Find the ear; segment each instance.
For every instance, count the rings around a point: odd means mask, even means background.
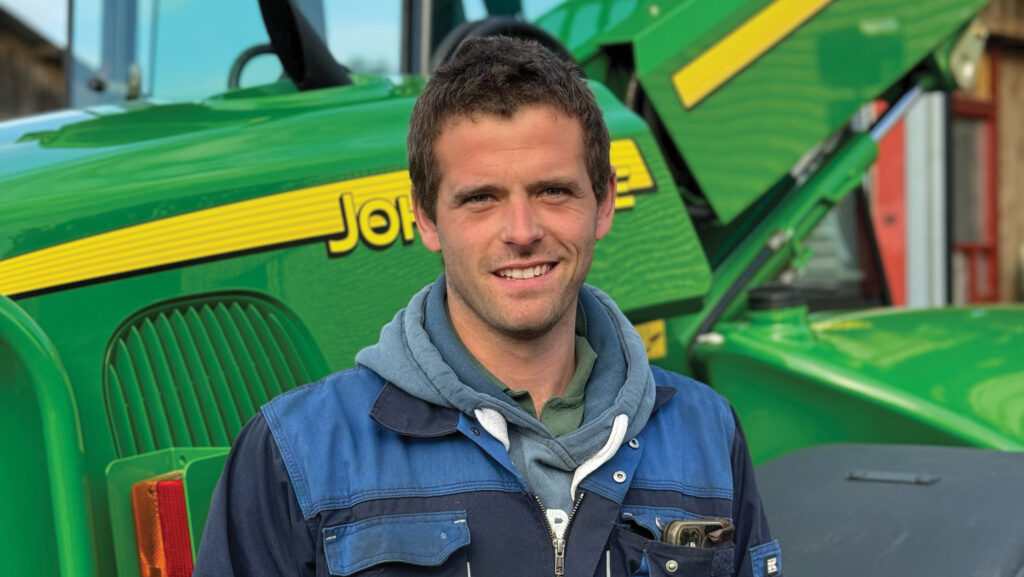
[[[608,192],[603,200],[598,205],[596,232],[595,236],[598,240],[604,237],[610,230],[615,210],[615,204],[617,192],[617,175],[614,165],[611,169],[608,185]]]
[[[413,194],[413,207],[415,222],[424,245],[430,250],[434,252],[440,252],[441,248],[436,225],[428,216],[422,207],[415,194]]]

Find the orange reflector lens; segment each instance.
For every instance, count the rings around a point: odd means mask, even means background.
[[[190,577],[193,569],[193,563],[183,485],[179,472],[135,483],[132,487],[132,499],[141,572],[142,577]]]

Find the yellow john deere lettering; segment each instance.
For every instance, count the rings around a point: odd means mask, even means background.
[[[635,205],[635,194],[654,191],[654,181],[635,141],[630,139],[612,141],[610,148],[610,163],[615,167],[618,179],[618,193],[615,206],[616,210],[632,209]]]
[[[675,73],[671,78],[684,107],[690,110],[715,90],[737,74],[829,4],[833,0],[776,0],[770,4]]]
[[[414,219],[409,191],[411,185],[407,170],[388,173],[296,190],[179,215],[92,236],[0,261],[0,295],[13,296],[160,267],[307,240],[325,239],[331,255],[345,255],[354,250],[360,241],[373,248],[387,248],[400,238],[406,245],[414,240]],[[634,140],[612,141],[611,159],[621,179],[616,209],[632,208],[635,204],[634,194],[654,190],[654,181]]]

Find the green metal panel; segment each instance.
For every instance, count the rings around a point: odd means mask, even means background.
[[[7,258],[44,247],[169,216],[291,189],[402,168],[406,165],[404,141],[414,97],[422,87],[423,79],[408,77],[395,84],[383,78],[362,80],[357,86],[250,98],[220,97],[196,103],[126,106],[115,114],[105,107],[102,115],[64,125],[56,130],[25,134],[14,143],[0,145],[5,160],[0,166],[0,204],[6,206],[0,224],[0,258]]]
[[[910,412],[894,411],[893,407],[874,399],[832,387],[838,381],[850,386],[870,390],[876,383],[862,380],[857,374],[842,374],[824,368],[817,372],[785,369],[783,359],[773,357],[775,352],[760,351],[763,356],[751,356],[748,348],[740,354],[720,354],[709,360],[706,368],[709,380],[714,382],[716,390],[727,396],[742,421],[754,463],[758,464],[796,449],[819,444],[845,442],[965,445],[993,448],[993,444],[976,438],[968,440],[935,424],[949,422],[941,419],[935,423],[923,422]],[[999,448],[1018,448],[1004,442]],[[942,418],[957,416],[945,413]]]
[[[935,2],[905,2],[898,0],[834,0],[776,45],[765,44],[765,53],[689,111],[685,109],[672,83],[672,75],[776,1],[766,0],[711,0],[680,2],[578,0],[562,4],[540,18],[537,23],[563,40],[576,57],[585,63],[597,57],[604,47],[632,43],[637,75],[674,142],[721,222],[728,223],[771,188],[807,151],[843,125],[861,105],[879,96],[952,36],[985,4],[985,0],[942,0]]]
[[[221,453],[204,457],[193,458],[186,463],[183,472],[183,479],[192,546],[193,556],[197,554],[208,515],[214,490],[222,472],[229,451],[225,447]]]
[[[135,315],[117,332],[108,349],[104,385],[108,417],[119,457],[177,446],[229,446],[245,422],[265,403],[283,391],[311,381],[328,371],[326,364],[304,327],[278,305],[263,298],[241,294],[219,294],[170,303]]]
[[[4,471],[0,476],[0,494],[18,496],[0,501],[0,518],[11,521],[0,522],[0,575],[29,575],[35,573],[53,575],[58,574],[58,558],[55,537],[53,509],[50,492],[51,488],[45,456],[46,452],[39,406],[28,369],[22,360],[4,339],[0,339],[0,437],[0,462]],[[37,558],[26,556],[21,553],[34,550]]]
[[[939,0],[932,2],[905,2],[898,0],[835,0],[778,44],[689,111],[684,108],[671,81],[673,74],[723,37],[723,29],[753,16],[766,2],[687,2],[669,11],[635,41],[639,77],[692,173],[721,222],[729,222],[767,191],[810,149],[845,123],[861,105],[881,95],[915,65],[926,59],[929,53],[954,34],[986,3],[982,0]],[[732,13],[714,20],[723,26],[695,26],[711,10]],[[679,42],[677,36],[699,30],[698,41]]]
[[[830,442],[892,442],[967,445],[1009,450],[1024,450],[1024,399],[1020,386],[1024,381],[1024,358],[1019,353],[1019,343],[1024,334],[1024,308],[1009,306],[925,311],[874,311],[813,316],[809,323],[805,315],[790,309],[774,313],[750,312],[748,322],[722,323],[715,328],[724,340],[721,344],[699,345],[695,355],[711,383],[732,401],[745,424],[755,460],[761,461],[807,445]]]
[[[1005,305],[995,306],[915,311],[894,310],[832,316],[814,320],[811,326],[822,345],[845,357],[847,365],[863,371],[866,376],[892,383],[908,394],[936,404],[985,426],[1024,447],[1024,359],[1019,346],[1024,335],[1024,307]],[[948,363],[950,357],[956,358],[957,363]]]
[[[195,535],[195,522],[199,518],[193,516],[193,509],[203,507],[201,518],[205,521],[210,495],[217,478],[210,484],[210,473],[219,474],[227,451],[226,447],[212,448],[170,448],[117,460],[110,463],[106,470],[105,486],[109,504],[113,545],[116,556],[116,574],[120,577],[141,577],[131,493],[131,486],[135,483],[174,471],[184,470],[182,478],[186,489],[186,506],[189,511],[190,535]],[[194,465],[199,465],[194,474],[190,474],[190,468]],[[193,552],[198,540],[193,536]]]
[[[0,296],[0,370],[0,395],[3,427],[4,465],[16,467],[15,474],[0,475],[0,489],[5,489],[7,513],[0,524],[0,566],[5,568],[4,574],[35,574],[44,569],[59,570],[66,577],[91,577],[97,574],[90,510],[85,493],[84,451],[78,413],[67,375],[54,346],[37,324],[10,300]],[[24,516],[12,516],[20,510]]]

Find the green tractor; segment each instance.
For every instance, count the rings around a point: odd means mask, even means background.
[[[877,257],[870,282],[857,282],[860,311],[831,311],[799,292],[799,271],[812,255],[807,240],[829,214],[842,209],[866,222],[861,181],[878,154],[878,141],[922,92],[969,86],[987,34],[973,19],[985,0],[572,0],[561,3],[510,0],[393,2],[360,11],[310,0],[222,3],[104,0],[101,27],[80,8],[72,16],[71,95],[80,109],[0,123],[0,459],[4,465],[0,527],[0,574],[74,577],[180,575],[198,544],[210,498],[228,448],[243,424],[272,396],[353,364],[356,351],[375,341],[380,327],[442,268],[416,238],[404,146],[409,114],[427,76],[466,38],[497,33],[531,37],[581,64],[606,115],[620,185],[613,231],[598,245],[589,281],[610,294],[638,327],[653,362],[703,379],[729,398],[743,421],[755,462],[762,462],[767,487],[787,487],[788,460],[805,448],[834,443],[937,445],[1024,450],[1024,309],[1001,307],[906,311],[891,309]],[[788,527],[807,526],[781,489],[764,493],[785,548]],[[887,113],[870,126],[856,121],[862,108],[879,99],[889,104]],[[792,546],[786,557],[796,571],[801,549]],[[1011,552],[1000,567],[1024,565]],[[903,474],[882,471],[886,483]]]

